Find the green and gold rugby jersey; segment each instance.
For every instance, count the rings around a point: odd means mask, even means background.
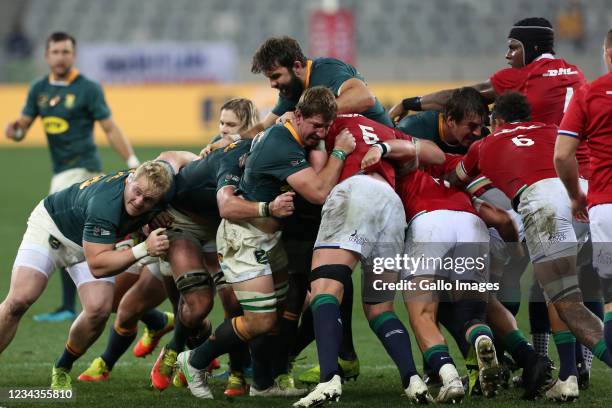
[[[219,217],[216,194],[219,189],[226,186],[238,186],[242,172],[240,165],[240,160],[243,155],[248,154],[251,147],[251,140],[240,140],[229,145],[222,149],[217,149],[202,159],[190,162],[180,170],[175,179],[176,193],[171,203],[172,206],[180,210],[184,210],[204,217],[213,216]]]
[[[397,127],[402,132],[420,139],[429,140],[435,143],[440,149],[446,153],[457,154],[466,154],[468,149],[467,147],[460,145],[450,145],[444,141],[443,114],[436,111],[426,111],[404,117],[398,124]]]
[[[310,166],[300,138],[289,121],[283,125],[279,124],[272,126],[254,139],[252,145],[238,190],[247,200],[259,202],[270,202],[281,193],[291,190],[286,179],[291,175]]]
[[[83,241],[107,244],[112,244],[122,240],[124,236],[141,228],[157,213],[163,209],[164,203],[160,202],[151,212],[137,217],[132,217],[126,212],[124,204],[124,192],[128,176],[133,171],[122,171],[108,175],[104,175],[79,183],[45,198],[44,205],[51,217],[62,234],[67,238],[81,246]]]
[[[306,77],[304,89],[316,86],[323,86],[331,90],[337,98],[339,96],[341,87],[344,82],[350,79],[355,78],[365,82],[361,74],[352,66],[334,58],[320,58],[313,60],[308,60],[306,68]],[[376,121],[387,126],[393,127],[394,126],[380,102],[377,98],[375,106],[363,112],[349,112],[352,113],[359,113],[368,118]],[[280,93],[276,106],[271,110],[275,115],[280,116],[288,111],[294,111],[299,99],[299,95],[296,99],[286,99]]]
[[[50,75],[35,82],[31,87],[22,114],[34,118],[39,115],[42,120],[42,124],[48,140],[53,166],[53,172],[57,173],[74,168],[84,168],[90,171],[98,172],[102,170],[101,162],[94,141],[93,132],[94,122],[110,117],[111,113],[107,105],[100,85],[80,74],[77,69],[73,69],[65,82],[54,81]]]

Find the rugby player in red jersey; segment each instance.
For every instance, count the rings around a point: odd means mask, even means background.
[[[493,115],[494,134],[472,145],[465,158],[457,167],[456,174],[449,177],[452,182],[467,181],[481,172],[486,176],[511,199],[524,224],[527,245],[534,268],[535,275],[543,289],[549,308],[552,329],[556,338],[561,361],[559,379],[546,395],[549,399],[570,400],[578,397],[577,371],[575,365],[566,363],[575,360],[575,344],[576,338],[606,364],[612,365],[612,357],[606,349],[599,319],[584,306],[576,272],[576,257],[580,240],[586,235],[589,226],[580,223],[572,224],[570,202],[553,165],[553,154],[557,130],[556,126],[531,121],[528,99],[517,92],[508,92],[497,99]]]

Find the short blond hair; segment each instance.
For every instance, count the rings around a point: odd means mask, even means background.
[[[150,161],[152,160],[143,162],[137,169],[134,174],[134,179],[138,179],[144,177],[155,194],[163,195],[171,188],[173,180],[173,172],[169,165],[162,161]]]

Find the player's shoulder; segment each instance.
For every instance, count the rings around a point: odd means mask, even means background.
[[[338,59],[330,57],[321,57],[313,60],[313,68],[319,67],[322,66],[350,66],[350,65]]]
[[[102,87],[100,83],[92,79],[81,73],[79,73],[78,77],[75,79],[74,84],[86,90],[101,91],[102,91]]]
[[[612,85],[612,72],[610,72],[597,78],[592,82],[590,84],[586,84],[581,88],[585,93],[591,90],[597,90],[603,87],[608,91]]]
[[[39,77],[30,82],[30,90],[33,91],[37,91],[43,88],[49,84],[49,79],[48,75],[44,75],[46,76]]]

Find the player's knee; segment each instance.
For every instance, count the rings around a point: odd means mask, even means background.
[[[33,304],[33,300],[21,297],[16,298],[7,298],[4,303],[8,314],[12,317],[22,317],[29,308]]]
[[[351,282],[352,284],[351,277],[352,270],[349,266],[342,264],[334,264],[330,265],[322,265],[312,270],[310,275],[311,287],[311,292],[313,296],[324,293],[332,294],[338,296],[340,295],[342,288]]]
[[[245,322],[247,326],[247,330],[253,337],[265,334],[271,332],[275,327],[277,323],[277,315],[276,311],[271,313],[249,313],[245,314]]]

